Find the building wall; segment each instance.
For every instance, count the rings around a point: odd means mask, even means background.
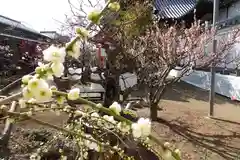
[[[215,92],[219,94],[236,100],[240,101],[240,85],[239,80],[240,82],[240,77],[237,77],[229,75],[216,74],[215,80],[216,78],[215,88]],[[210,72],[198,71],[194,71],[188,76],[186,76],[181,79],[182,80],[197,87],[201,88],[205,90],[210,90],[211,80],[211,74]]]
[[[238,1],[232,4],[227,8],[221,9],[219,12],[219,19],[220,21],[223,20],[235,17],[236,16],[240,16],[240,1]]]
[[[239,16],[240,14],[240,1],[233,3],[228,9],[228,18],[232,18],[236,16]]]
[[[228,65],[222,64],[218,66],[221,67],[229,69],[233,69],[237,68],[238,65],[240,65],[240,43],[236,43],[233,47],[229,52],[230,52],[229,56],[225,59]],[[235,16],[240,16],[240,0],[230,5],[228,8],[220,9],[219,14],[219,21],[221,22],[237,17]],[[240,27],[240,25],[238,24],[234,24],[227,27],[218,31],[218,35],[217,37],[221,39],[225,39],[230,38],[230,34],[233,29],[236,28]],[[212,49],[211,44],[210,44],[207,50],[210,49]],[[233,61],[232,63],[228,63],[231,61]]]

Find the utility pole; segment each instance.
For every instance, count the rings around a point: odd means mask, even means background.
[[[214,116],[214,106],[215,90],[215,65],[213,62],[211,65],[211,83],[209,95],[209,100],[210,108],[209,115],[210,117]],[[219,0],[214,0],[213,3],[213,26],[215,30],[215,33],[217,33],[217,31],[216,22],[218,21],[219,11]],[[217,42],[216,37],[214,34],[213,41],[213,52],[215,55],[217,47]]]

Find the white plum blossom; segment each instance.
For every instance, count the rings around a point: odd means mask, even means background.
[[[66,51],[65,53],[65,48],[60,48],[56,47],[53,45],[50,46],[50,47],[43,51],[44,60],[50,62],[58,62],[62,63],[65,61]]]
[[[85,146],[86,146],[91,150],[99,151],[100,149],[99,145],[98,144],[94,142],[89,140],[85,140],[84,142]],[[94,140],[94,139],[91,135],[87,134],[85,134],[85,137],[90,139]]]
[[[57,87],[56,86],[52,86],[49,88],[53,91],[56,91],[57,89]]]
[[[26,75],[22,77],[22,83],[24,84],[28,84],[29,80],[34,76],[31,75]]]
[[[169,142],[165,142],[164,145],[164,147],[169,148],[171,146]]]
[[[29,157],[30,159],[31,160],[40,160],[41,159],[41,155],[40,157],[38,153],[35,153],[33,154]]]
[[[33,91],[35,99],[39,102],[45,102],[50,100],[52,96],[52,90],[50,88],[46,87],[43,87],[38,90],[39,91],[34,92]]]
[[[40,62],[38,62],[38,66],[35,70],[37,74],[42,75],[40,74],[45,73],[44,77],[49,80],[53,80],[52,70],[50,70],[49,65],[50,64],[44,64]]]
[[[32,103],[37,103],[36,99],[32,98],[30,99],[26,102],[31,103],[34,104]]]
[[[174,151],[180,158],[181,154],[181,151],[179,149],[175,149]]]
[[[103,118],[104,119],[109,122],[111,123],[106,123],[105,121],[104,125],[108,128],[112,128],[115,126],[112,124],[116,124],[116,121],[115,121],[113,116],[104,115]]]
[[[75,89],[71,89],[68,94],[67,96],[69,100],[76,100],[80,97],[79,93],[80,95],[80,89],[78,88],[73,88]]]
[[[76,29],[75,27],[76,34],[77,34],[82,38],[87,38],[89,34],[88,30],[84,29],[86,28],[81,27],[77,27]]]
[[[23,76],[22,79],[23,86],[22,93],[23,98],[19,99],[18,103],[21,108],[26,108],[26,106],[31,104],[33,107],[37,105],[33,103],[40,103],[50,101],[53,97],[53,92],[55,98],[49,109],[55,112],[56,109],[56,114],[60,114],[60,111],[65,112],[69,114],[74,114],[74,116],[81,116],[82,119],[77,119],[73,122],[80,122],[89,127],[94,128],[101,129],[101,127],[105,127],[110,129],[114,128],[113,132],[120,131],[123,135],[132,133],[133,137],[142,140],[145,138],[146,141],[151,131],[151,121],[147,118],[140,118],[136,123],[130,124],[126,122],[117,121],[122,110],[121,105],[117,102],[113,102],[109,107],[109,112],[104,112],[111,114],[102,116],[98,114],[98,109],[100,112],[103,105],[99,103],[95,105],[96,110],[94,111],[87,108],[92,106],[83,106],[88,109],[78,110],[72,111],[72,107],[68,105],[64,107],[65,100],[70,100],[74,101],[80,98],[80,88],[75,88],[71,89],[67,94],[63,96],[62,92],[58,92],[56,87],[49,87],[48,80],[53,78],[53,76],[60,78],[63,74],[65,69],[63,64],[65,60],[66,54],[76,59],[78,59],[81,55],[81,39],[88,37],[88,31],[82,28],[79,28],[75,30],[78,35],[76,39],[67,44],[68,46],[61,48],[51,45],[50,47],[43,51],[43,56],[44,62],[48,62],[44,64],[40,62],[35,70],[35,76],[29,75]],[[81,136],[77,137],[77,143],[81,143],[85,149],[96,150],[94,151],[101,152],[101,142],[96,136],[99,136],[93,132],[95,136],[89,134],[85,134],[81,124],[78,128],[74,128],[73,132],[77,131],[77,134],[81,134]],[[69,68],[68,70],[72,78],[73,79],[77,80],[81,79],[82,70],[83,69],[79,68],[75,70],[73,68]],[[90,19],[94,22],[98,22],[99,16],[100,14],[98,12],[94,12],[90,15]],[[109,5],[110,10],[119,10],[119,5],[117,2]],[[30,156],[30,159],[42,159],[37,153]],[[28,116],[32,116],[34,107],[25,114]],[[97,67],[91,68],[92,72],[97,71]],[[167,158],[172,153],[166,152],[165,155]],[[72,129],[73,125],[68,125],[67,129]],[[174,152],[180,155],[180,151],[177,150]],[[61,159],[66,159],[66,156],[62,156]],[[61,107],[59,110],[59,105],[63,106],[63,109]],[[105,145],[109,145],[108,141]],[[83,155],[87,158],[87,154]],[[78,75],[74,75],[75,72]],[[94,121],[95,123],[91,123]],[[97,126],[93,125],[97,124]]]
[[[22,94],[24,99],[27,100],[31,99],[33,96],[32,92],[26,87],[25,86],[22,90]]]
[[[116,123],[116,121],[115,121],[113,116],[104,115],[103,118],[109,122],[114,123]]]
[[[43,87],[46,88],[44,87],[48,87],[48,86],[47,82],[42,79],[36,78],[38,77],[34,77],[30,80],[29,81],[27,86],[30,91],[34,91],[35,92],[39,89]]]
[[[124,133],[128,133],[130,131],[131,127],[127,124],[125,123],[127,122],[119,122],[117,125],[117,127],[120,131]]]
[[[36,101],[41,102],[47,101],[51,99],[52,95],[52,93],[51,89],[50,89],[48,84],[45,80],[38,78],[35,76],[30,80],[29,81],[27,87],[24,87],[22,91],[24,99],[28,100],[32,98],[36,99]]]
[[[72,49],[67,51],[67,54],[72,57],[76,59],[78,59],[81,54],[81,49],[80,51],[81,47],[81,42],[80,41],[76,41],[72,46]]]
[[[113,2],[109,4],[108,7],[111,11],[113,11],[117,12],[120,8],[120,4],[117,2]]]
[[[113,102],[113,104],[108,108],[111,110],[115,113],[119,115],[121,111],[121,105],[117,102]]]
[[[47,70],[49,65],[47,64],[41,63],[43,62],[38,62],[38,65],[39,69],[43,70],[41,71]]]
[[[52,63],[51,68],[54,76],[57,77],[61,77],[63,75],[64,69],[64,65],[61,63]]]
[[[99,118],[100,117],[98,113],[97,112],[93,112],[91,115],[91,117],[95,118]]]
[[[135,138],[145,138],[150,135],[151,131],[151,123],[149,119],[148,118],[144,119],[146,118],[140,118],[137,123],[133,123],[132,126],[132,133]]]

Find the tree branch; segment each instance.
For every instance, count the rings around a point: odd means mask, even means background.
[[[5,127],[2,133],[2,136],[0,138],[0,148],[3,147],[3,148],[7,148],[11,133],[13,126],[13,124],[10,120],[10,118],[7,118],[5,123]],[[9,110],[9,112],[14,112],[16,109],[16,105],[17,105],[16,101],[13,101],[11,106]]]
[[[10,90],[18,85],[20,86],[21,84],[22,77],[18,79],[6,86],[0,90],[0,94],[5,94]],[[29,75],[31,75],[35,74],[35,70],[34,72],[29,73]]]

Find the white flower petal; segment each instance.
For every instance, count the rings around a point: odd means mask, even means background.
[[[52,93],[51,89],[47,88],[40,88],[38,91],[34,92],[34,96],[37,102],[46,102],[50,100],[51,100],[52,94]]]
[[[54,76],[59,77],[61,77],[63,75],[64,69],[64,65],[61,63],[53,63],[51,66]]]
[[[132,133],[135,138],[140,138],[141,136],[141,130],[140,126],[136,123],[135,123],[133,124],[132,125]]]
[[[33,95],[30,90],[26,87],[24,87],[22,91],[23,97],[24,99],[28,100],[32,98],[33,96]]]
[[[50,46],[50,47],[43,51],[43,57],[45,61],[52,62],[62,62],[60,63],[64,62],[66,54],[65,52],[65,48],[58,48],[53,45]]]
[[[79,98],[80,94],[80,89],[78,88],[73,88],[75,89],[71,89],[68,94],[68,99],[71,100],[77,100]]]
[[[110,109],[116,113],[116,114],[120,114],[121,110],[121,105],[119,103],[115,102],[108,108]]]
[[[81,43],[82,42],[78,41],[74,43],[72,47],[72,50],[71,50],[67,52],[69,56],[71,56],[76,59],[78,59],[81,54],[81,49],[80,51],[81,47]]]

